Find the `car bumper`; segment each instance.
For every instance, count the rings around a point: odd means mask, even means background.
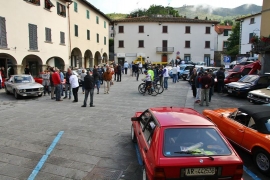
[[[228,94],[237,95],[241,96],[245,95],[246,96],[248,92],[246,91],[241,90],[237,90],[234,88],[225,88],[225,90],[226,90]]]
[[[251,94],[253,95],[249,94],[248,95],[247,97],[251,103],[252,101],[257,102],[258,102],[266,104],[269,104],[270,102],[270,97],[268,98],[263,97],[255,95]]]
[[[34,92],[22,92],[24,93],[19,92],[17,93],[21,96],[35,96],[42,95],[43,91],[36,91]]]

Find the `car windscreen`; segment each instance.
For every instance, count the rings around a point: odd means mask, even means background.
[[[180,70],[184,70],[186,68],[184,66],[180,66]]]
[[[260,77],[257,75],[247,75],[243,77],[237,82],[239,82],[250,83],[255,81]]]
[[[164,132],[164,137],[163,152],[164,156],[170,157],[188,156],[205,156],[212,155],[210,156],[221,155],[227,155],[231,154],[230,148],[227,146],[225,141],[221,137],[217,131],[213,128],[167,128]]]
[[[188,71],[194,67],[192,66],[186,66],[185,71]]]
[[[32,77],[30,76],[14,76],[14,83],[26,83],[33,82]]]

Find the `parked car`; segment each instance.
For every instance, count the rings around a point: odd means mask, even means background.
[[[143,166],[143,179],[153,180],[158,179],[236,179],[240,180],[243,173],[243,162],[237,153],[215,125],[196,111],[190,108],[172,107],[158,107],[154,108],[150,108],[142,112],[136,112],[134,117],[131,118],[132,123],[131,128],[131,138],[133,142],[137,142],[140,154],[142,158]]]
[[[8,95],[10,93],[14,94],[15,98],[17,99],[21,96],[36,96],[41,97],[43,93],[43,85],[40,84],[35,82],[35,81],[31,75],[13,75],[8,79],[6,79],[5,84],[5,90]]]
[[[267,74],[263,75],[246,75],[236,82],[229,83],[225,85],[225,88],[229,94],[241,96],[247,96],[248,92],[254,90],[268,87],[270,84],[270,74]]]
[[[239,64],[235,65],[233,69],[228,71],[231,72],[237,72],[241,73],[242,76],[253,74],[257,74],[259,72],[257,71],[261,69],[261,62],[259,61],[255,61],[255,62],[245,65],[241,64],[243,65]]]
[[[270,86],[269,86],[266,88],[260,89],[251,91],[249,92],[247,98],[248,98],[250,102],[257,103],[269,104],[270,102]]]
[[[188,64],[183,64],[179,65],[180,67],[180,78],[181,76],[184,71],[189,71],[192,67],[193,69],[194,65]],[[169,76],[172,78],[173,77],[172,72],[172,68],[169,72]]]
[[[217,125],[217,126],[227,138],[229,140],[242,148],[251,154],[256,165],[261,172],[270,175],[270,112],[270,106],[251,105],[237,108],[228,108],[212,110],[204,110],[203,114]]]

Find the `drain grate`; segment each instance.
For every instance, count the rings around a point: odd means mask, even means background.
[[[118,170],[111,169],[99,168],[95,167],[97,168],[93,168],[91,172],[88,173],[86,177],[83,178],[83,180],[119,180],[123,172]]]

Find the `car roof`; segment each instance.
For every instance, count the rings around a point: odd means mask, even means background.
[[[247,106],[243,106],[238,108],[240,111],[249,115],[253,118],[255,123],[257,127],[257,130],[262,133],[269,134],[269,130],[267,129],[265,125],[270,119],[270,106],[264,106],[254,105],[251,105]]]
[[[155,117],[158,122],[159,122],[160,126],[214,126],[214,124],[205,118],[203,116],[193,109],[189,108],[181,107],[157,107],[153,108],[149,108],[149,109]]]

